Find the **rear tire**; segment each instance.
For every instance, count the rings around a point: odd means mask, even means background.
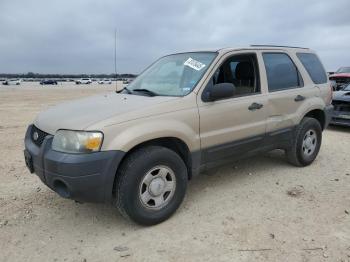
[[[315,159],[320,149],[321,144],[322,140],[322,129],[320,123],[316,119],[308,117],[304,117],[298,126],[290,148],[286,150],[286,155],[289,163],[299,167],[303,167],[311,164]]]
[[[121,214],[139,224],[146,225],[152,225],[157,224],[169,218],[175,212],[182,202],[186,192],[188,178],[186,165],[178,154],[167,148],[156,146],[149,146],[140,149],[132,153],[123,162],[117,174],[117,179],[115,187],[117,198],[116,204]]]

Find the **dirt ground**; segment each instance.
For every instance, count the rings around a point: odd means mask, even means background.
[[[25,166],[23,158],[23,139],[26,128],[33,120],[39,111],[65,100],[103,92],[110,92],[114,87],[60,85],[56,87],[42,87],[26,84],[19,87],[0,87],[0,261],[179,261],[345,261],[350,261],[350,128],[331,127],[323,133],[323,143],[319,156],[311,166],[304,168],[296,168],[286,163],[283,154],[277,151],[228,165],[199,176],[190,182],[186,199],[175,215],[161,224],[151,227],[143,227],[124,220],[113,206],[94,204],[80,204],[61,198],[45,186],[34,174],[30,174]]]

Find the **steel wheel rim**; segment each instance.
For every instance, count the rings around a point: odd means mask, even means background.
[[[313,154],[314,153],[317,146],[317,135],[315,130],[311,129],[305,133],[302,144],[302,150],[304,155],[309,156]]]
[[[143,206],[149,209],[160,209],[167,205],[173,197],[175,192],[176,186],[176,179],[174,171],[170,168],[166,166],[156,166],[147,172],[141,181],[139,191],[139,197],[141,202]]]

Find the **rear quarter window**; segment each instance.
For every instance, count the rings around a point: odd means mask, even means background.
[[[322,84],[327,82],[327,76],[325,71],[319,59],[315,54],[311,53],[297,53],[297,56],[303,65],[310,76],[312,80],[315,84]]]

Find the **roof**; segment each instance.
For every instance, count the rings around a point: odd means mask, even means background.
[[[224,54],[232,51],[255,50],[273,50],[286,51],[299,50],[304,52],[307,51],[312,51],[308,48],[300,47],[289,46],[269,45],[248,45],[250,46],[232,47],[219,48],[213,49],[215,48],[209,49],[203,49],[191,50],[187,52],[177,52],[172,54],[174,54],[194,52],[218,52],[222,54]]]
[[[241,47],[233,47],[217,49],[216,51],[219,52],[225,52],[243,50],[262,50],[260,49],[267,50],[265,49],[272,50],[304,50],[302,51],[311,50],[308,48],[300,47],[288,46],[270,45],[249,45],[251,46]]]

